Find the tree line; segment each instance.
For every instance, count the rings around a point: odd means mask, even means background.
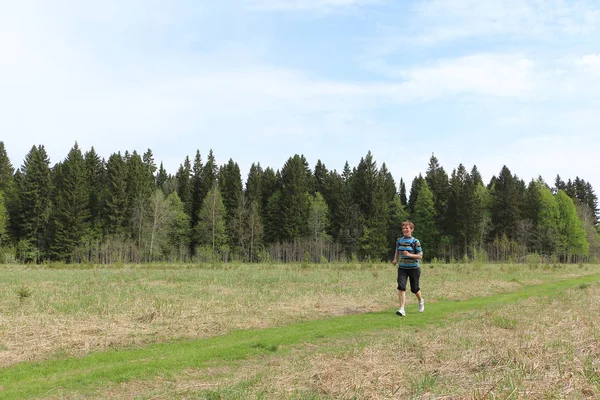
[[[341,171],[330,170],[319,160],[312,169],[302,155],[292,155],[279,170],[252,163],[244,184],[238,164],[231,159],[224,165],[218,165],[211,149],[204,161],[198,149],[192,162],[188,155],[174,174],[167,173],[162,164],[157,167],[150,149],[141,155],[136,152],[114,153],[107,160],[100,158],[93,148],[83,153],[76,142],[64,159],[52,166],[43,145],[33,146],[17,170],[11,165],[4,144],[0,140],[0,262],[33,262],[60,261],[69,263],[190,262],[290,262],[377,261],[390,259],[395,241],[401,234],[401,222],[409,219],[416,223],[415,235],[423,244],[426,260],[465,261],[475,259],[495,261],[517,261],[532,255],[565,262],[595,261],[600,257],[600,241],[597,198],[591,185],[578,177],[564,181],[558,175],[551,187],[540,177],[527,184],[505,166],[485,185],[475,165],[469,172],[461,163],[448,174],[432,154],[426,173],[413,178],[408,192],[403,178],[397,184],[384,162],[379,167],[369,151],[354,168],[346,162]]]

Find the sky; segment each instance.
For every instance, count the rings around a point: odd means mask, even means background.
[[[486,183],[505,166],[526,183],[540,176],[552,187],[557,173],[564,179],[586,179],[600,195],[600,4],[597,0],[167,0],[0,0],[0,138],[14,167],[19,169],[33,145],[44,145],[52,165],[64,159],[76,141],[83,152],[93,148],[104,159],[117,152],[152,150],[156,163],[173,175],[188,155],[192,161],[198,149],[204,163],[211,149],[219,166],[231,160],[239,164],[244,183],[251,163],[279,170],[295,153],[304,155],[312,169],[320,159],[328,169],[341,172],[346,162],[354,168],[370,150],[379,168],[384,163],[398,184],[402,177],[408,188],[418,173],[425,174],[432,153],[449,175],[462,163],[469,171],[475,164]]]

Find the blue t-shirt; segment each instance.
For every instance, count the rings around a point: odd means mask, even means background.
[[[422,249],[419,240],[411,236],[412,237],[402,237],[397,240],[397,248],[399,256],[398,267],[407,269],[419,267],[419,260],[406,256],[402,254],[403,250],[413,254],[422,254]]]

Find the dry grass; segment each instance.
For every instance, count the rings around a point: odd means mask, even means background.
[[[272,356],[229,365],[188,372],[169,380],[157,380],[150,382],[128,382],[88,398],[139,399],[198,399],[209,398],[242,399],[270,398],[287,399],[312,398],[357,399],[593,399],[600,398],[600,288],[596,286],[571,290],[552,299],[534,298],[497,309],[464,314],[444,326],[377,332],[361,338],[342,340],[323,345],[307,345],[296,347],[284,356]]]
[[[262,328],[328,316],[387,309],[396,306],[395,269],[389,265],[341,265],[304,267],[299,265],[240,265],[221,268],[155,267],[151,269],[134,266],[117,269],[67,270],[33,269],[22,267],[0,267],[0,368],[20,362],[67,356],[78,356],[111,348],[142,346],[175,338],[198,338],[221,334],[242,328]],[[422,287],[430,305],[441,299],[460,299],[518,289],[522,284],[571,277],[592,272],[593,266],[569,266],[532,268],[525,266],[428,265],[423,268]],[[327,354],[321,355],[311,362],[322,361],[325,375],[319,374],[318,364],[311,365],[311,380],[295,370],[308,389],[343,397],[345,392],[327,386],[327,375],[338,368],[342,376],[348,375],[339,363],[358,366],[370,358],[370,354],[354,354],[355,360],[346,360],[350,355],[344,353],[331,360],[331,368],[326,368]],[[398,370],[376,373],[368,379],[378,378],[380,386],[393,377],[396,383],[411,376],[398,375]],[[355,387],[354,393],[361,394],[361,382],[345,382],[342,388]],[[273,382],[273,387],[303,387],[289,382]],[[432,370],[430,379],[440,385],[444,381]],[[367,379],[370,375],[363,370],[355,379]],[[393,360],[381,360],[382,364],[393,365]],[[420,331],[419,337],[428,334]],[[379,354],[376,348],[369,350]],[[408,301],[415,302],[411,295]]]

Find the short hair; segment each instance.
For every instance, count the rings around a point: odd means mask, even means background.
[[[412,221],[405,221],[402,223],[402,227],[405,227],[403,226],[408,225],[412,231],[413,230],[414,230],[415,225],[414,224]]]

